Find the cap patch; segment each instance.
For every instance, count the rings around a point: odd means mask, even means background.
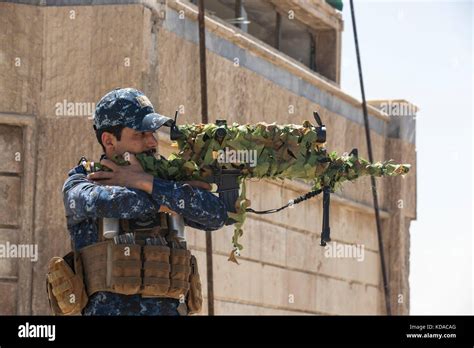
[[[142,108],[143,107],[152,107],[152,105],[149,99],[144,95],[140,96],[137,96],[136,99]]]

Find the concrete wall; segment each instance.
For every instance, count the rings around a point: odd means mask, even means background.
[[[0,141],[2,156],[9,159],[10,166],[0,169],[0,183],[2,188],[0,207],[11,207],[0,211],[0,240],[30,242],[38,245],[40,255],[36,264],[26,260],[0,260],[0,312],[7,314],[22,313],[49,314],[44,288],[45,265],[51,256],[66,254],[69,245],[60,190],[68,171],[82,155],[98,159],[101,150],[92,132],[92,122],[86,112],[79,115],[57,115],[57,102],[94,103],[109,90],[118,86],[131,86],[144,90],[160,113],[171,115],[178,107],[182,111],[181,122],[198,122],[200,117],[199,64],[195,7],[186,2],[171,1],[167,3],[78,6],[39,6],[0,2],[0,133],[5,141]],[[319,244],[322,211],[319,197],[277,214],[260,217],[249,216],[244,229],[242,261],[240,267],[226,260],[231,247],[232,226],[213,233],[216,314],[382,314],[384,310],[379,258],[369,179],[345,185],[344,190],[333,196],[331,210],[331,229],[334,242],[365,245],[365,260],[326,258]],[[296,62],[251,37],[212,18],[207,20],[207,57],[210,121],[220,118],[243,123],[262,121],[284,123],[298,123],[310,118],[313,110],[319,111],[329,131],[328,148],[342,153],[358,146],[361,157],[367,157],[361,110],[357,101]],[[374,155],[377,160],[388,159],[411,163],[415,169],[406,177],[377,180],[392,293],[393,313],[409,313],[408,284],[409,222],[416,217],[416,152],[410,139],[391,139],[386,136],[392,119],[369,106]],[[266,209],[280,206],[309,189],[300,182],[279,183],[263,181],[249,183],[248,192],[254,209]],[[188,229],[188,239],[198,258],[206,296],[205,261],[205,237],[202,231]],[[160,134],[160,152],[167,155],[172,149],[164,134]],[[21,148],[22,159],[18,165],[12,159],[17,148]]]

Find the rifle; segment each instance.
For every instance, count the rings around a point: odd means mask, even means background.
[[[173,161],[195,179],[202,180],[217,186],[215,191],[226,205],[230,217],[225,225],[236,224],[233,240],[234,252],[237,256],[243,247],[237,242],[242,233],[242,226],[245,219],[245,213],[264,214],[275,213],[323,193],[323,211],[322,228],[320,245],[325,246],[330,240],[330,195],[346,180],[352,181],[364,175],[385,176],[403,175],[409,172],[410,164],[393,164],[392,160],[372,164],[358,156],[358,149],[354,148],[349,153],[338,156],[335,152],[328,153],[325,146],[327,130],[316,110],[313,114],[316,126],[305,120],[302,126],[257,123],[257,125],[239,125],[235,123],[228,127],[226,120],[217,120],[215,124],[178,126],[177,121],[178,111],[170,128],[170,139],[178,143],[179,154],[170,156],[169,160]],[[258,211],[248,207],[250,203],[245,196],[245,179],[252,177],[278,179],[287,178],[292,179],[297,178],[312,182],[313,186],[311,191],[290,201],[280,208]],[[229,146],[238,151],[245,150],[258,150],[257,159],[264,159],[263,168],[253,167],[245,163],[228,163],[218,160],[220,155],[215,154]],[[231,252],[230,260],[236,261]],[[142,163],[147,161],[142,156]],[[265,151],[271,156],[264,155]],[[242,191],[239,196],[240,187]]]
[[[316,126],[305,120],[301,126],[290,124],[282,125],[262,123],[241,125],[234,123],[229,126],[225,120],[217,120],[215,124],[193,124],[177,125],[177,111],[170,127],[170,139],[177,144],[178,152],[172,154],[166,159],[162,157],[158,159],[148,154],[136,155],[146,172],[163,179],[179,181],[192,180],[203,180],[213,185],[213,192],[217,193],[226,206],[229,218],[225,225],[234,224],[233,249],[228,260],[237,262],[236,257],[244,247],[237,241],[243,234],[242,227],[247,213],[262,214],[275,213],[323,193],[323,211],[322,228],[320,245],[325,246],[330,240],[330,195],[334,192],[346,181],[353,181],[362,176],[372,175],[376,177],[406,175],[410,168],[410,164],[395,164],[392,160],[373,163],[359,157],[357,148],[340,156],[334,152],[328,153],[325,146],[327,131],[318,113],[313,111]],[[299,179],[313,184],[311,191],[290,201],[280,208],[259,211],[249,208],[250,202],[246,197],[245,180],[250,178],[285,179]],[[247,161],[237,158],[240,153]],[[227,156],[227,151],[233,151],[231,156]],[[250,161],[253,153],[255,162]]]

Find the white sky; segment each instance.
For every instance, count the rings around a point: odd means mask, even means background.
[[[473,55],[472,46],[474,7],[470,1],[370,1],[356,0],[355,10],[366,94],[367,99],[406,99],[420,108],[417,118],[418,197],[417,220],[411,223],[410,278],[410,314],[473,314],[473,213],[472,189],[473,159],[472,127],[473,107]],[[360,99],[360,94],[349,0],[344,0],[343,16],[345,21],[345,29],[343,36],[341,85],[343,90]]]

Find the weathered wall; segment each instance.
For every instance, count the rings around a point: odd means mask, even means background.
[[[101,151],[92,132],[92,123],[86,114],[71,116],[56,115],[56,104],[64,101],[78,103],[95,103],[107,91],[118,86],[131,86],[144,90],[160,113],[171,115],[181,105],[181,122],[198,122],[200,113],[199,68],[196,26],[191,7],[185,9],[183,18],[178,17],[179,3],[172,2],[163,17],[163,7],[150,8],[140,4],[130,5],[42,7],[7,3],[0,3],[1,40],[0,93],[0,123],[19,124],[29,135],[31,142],[23,151],[32,161],[23,171],[26,182],[22,190],[19,225],[8,231],[3,229],[10,214],[0,210],[0,240],[11,238],[13,233],[38,244],[40,255],[38,262],[18,261],[23,267],[17,278],[7,278],[15,273],[11,260],[0,260],[0,294],[19,294],[16,298],[1,296],[1,313],[48,313],[44,287],[45,265],[51,256],[64,254],[69,248],[60,189],[68,171],[82,155],[97,159]],[[245,248],[240,266],[227,262],[232,232],[232,226],[213,233],[216,314],[364,314],[384,312],[378,250],[369,179],[345,186],[343,191],[332,199],[331,214],[332,239],[338,243],[365,244],[365,260],[326,258],[319,242],[321,223],[321,198],[314,199],[275,215],[259,218],[248,216],[242,241]],[[361,157],[368,157],[360,109],[351,97],[327,85],[315,75],[310,76],[286,58],[266,57],[258,50],[269,49],[257,41],[245,40],[246,49],[242,48],[242,38],[222,29],[217,22],[208,22],[207,53],[210,119],[222,118],[239,122],[257,122],[300,123],[318,109],[329,131],[328,148],[342,153],[358,146]],[[379,191],[392,292],[393,312],[408,313],[408,221],[416,217],[415,170],[405,178],[377,180]],[[390,158],[415,164],[414,145],[402,140],[390,140],[385,137],[388,119],[371,108],[372,140],[376,160]],[[301,183],[275,183],[263,181],[249,184],[248,191],[254,210],[279,206],[309,189]],[[196,251],[206,296],[205,263],[205,234],[188,228],[189,245]],[[160,149],[163,154],[171,152],[166,136],[161,134]],[[21,57],[22,66],[14,67],[15,57]],[[399,304],[395,294],[404,294],[404,302]],[[397,203],[401,198],[405,204],[401,210]],[[0,199],[13,199],[8,193]],[[234,57],[240,58],[236,67]],[[294,113],[288,111],[292,104]]]

